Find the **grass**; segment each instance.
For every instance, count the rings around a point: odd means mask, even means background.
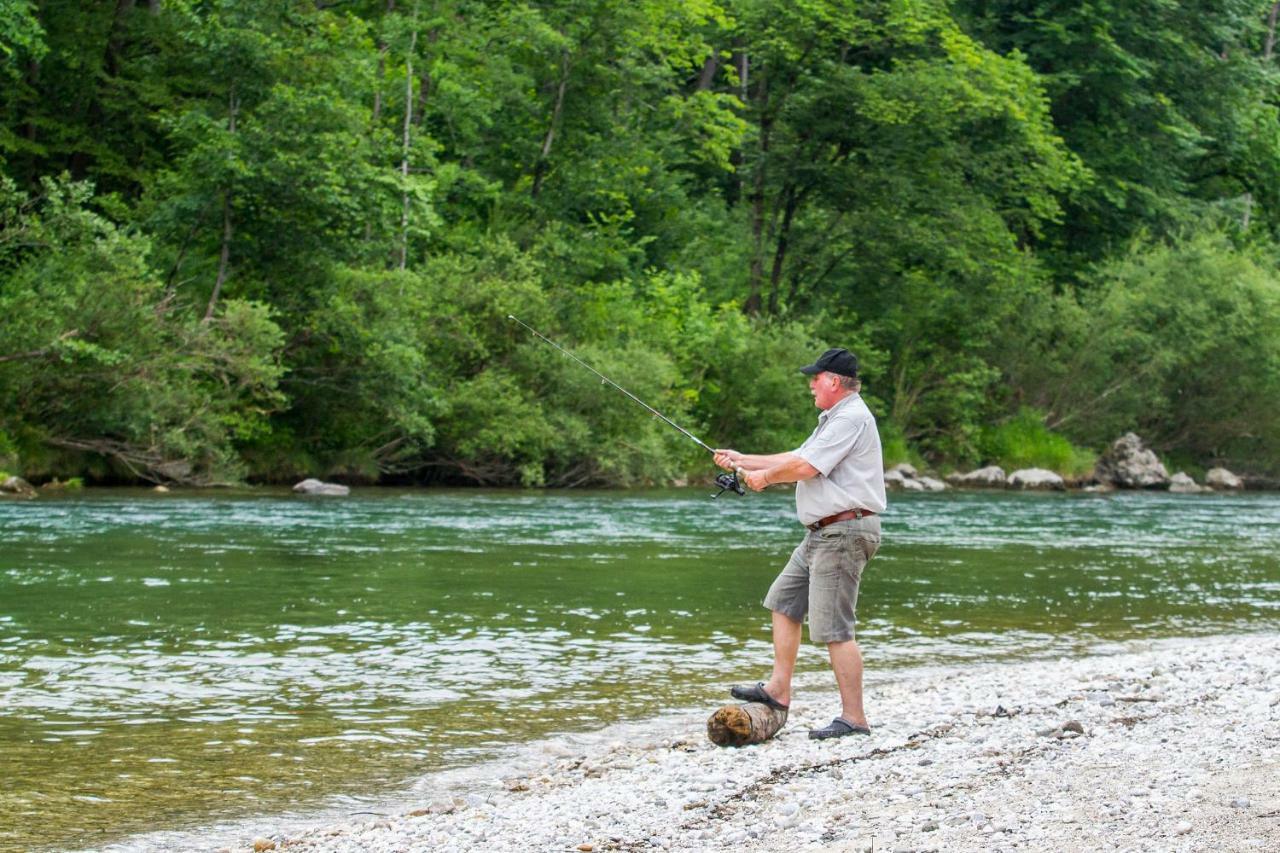
[[[1096,461],[1095,453],[1077,447],[1064,437],[1048,429],[1044,424],[1042,413],[1033,409],[1023,408],[1007,422],[982,429],[978,439],[979,450],[988,464],[997,464],[1009,471],[1025,468],[1044,468],[1069,478],[1083,476],[1091,471]]]

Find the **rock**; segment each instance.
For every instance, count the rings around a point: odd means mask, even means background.
[[[330,496],[347,496],[351,490],[347,486],[333,483],[326,483],[312,478],[308,478],[295,485],[293,491],[300,494]]]
[[[272,850],[276,848],[276,843],[265,837],[257,837],[251,842],[255,853],[262,853],[262,851]]]
[[[1087,694],[1087,699],[1100,705],[1105,707],[1114,706],[1116,702],[1113,696],[1108,691],[1095,691]]]
[[[1247,798],[1236,798],[1231,800],[1230,805],[1234,808],[1247,808],[1251,805],[1251,801]]]
[[[1084,734],[1084,730],[1083,726],[1079,721],[1069,720],[1061,725],[1059,728],[1063,731],[1070,731],[1075,732],[1078,734]]]
[[[438,799],[430,804],[426,809],[430,814],[437,815],[448,815],[458,810],[458,803],[451,799]]]
[[[911,491],[922,492],[927,490],[925,485],[920,480],[912,479],[905,479],[900,486],[906,491]]]
[[[1006,472],[1001,467],[993,465],[980,468],[963,474],[958,472],[949,475],[946,479],[954,486],[970,488],[1004,488],[1007,484]]]
[[[887,489],[904,489],[907,478],[898,470],[894,469],[885,472],[884,477],[884,482]]]
[[[1175,825],[1173,829],[1173,834],[1179,836],[1187,834],[1191,831],[1192,827],[1191,823],[1187,821],[1182,821]]]
[[[1094,471],[1094,480],[1124,488],[1158,489],[1168,487],[1170,479],[1167,471],[1154,452],[1146,448],[1139,437],[1131,432],[1116,440],[1097,462]]]
[[[1173,493],[1194,494],[1210,490],[1199,485],[1188,475],[1184,472],[1179,471],[1170,478],[1169,491]]]
[[[36,490],[26,481],[20,477],[16,476],[9,476],[0,482],[0,493],[12,495],[23,498],[32,498],[36,496]]]
[[[170,489],[163,485],[156,485],[152,490],[153,492],[158,493],[169,493]]]
[[[942,481],[935,478],[924,476],[916,480],[923,486],[923,490],[931,492],[939,492],[947,490],[947,485]]]
[[[890,472],[895,471],[900,473],[905,479],[917,479],[919,475],[917,469],[908,463],[897,463],[889,469]]]
[[[1032,468],[1028,469],[1021,469],[1012,473],[1008,479],[1008,487],[1013,489],[1036,490],[1065,490],[1066,486],[1063,478],[1054,472],[1045,469]]]
[[[1205,482],[1207,486],[1215,490],[1239,490],[1244,488],[1244,483],[1242,479],[1227,469],[1219,467],[1210,469],[1206,474]]]

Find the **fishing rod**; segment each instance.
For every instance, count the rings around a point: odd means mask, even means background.
[[[513,315],[509,314],[507,318],[522,326],[530,332],[601,379],[603,383],[609,384],[664,422],[675,429],[714,456],[716,451],[704,442],[641,399],[548,337]],[[745,490],[739,478],[740,469],[736,469],[732,473],[726,472],[718,474],[715,479],[716,485],[720,487],[720,491],[710,497],[717,498],[727,490],[731,490],[740,495],[745,495]]]

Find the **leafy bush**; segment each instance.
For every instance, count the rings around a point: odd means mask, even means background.
[[[22,407],[0,411],[0,429],[14,437],[26,474],[42,476],[84,473],[84,453],[108,460],[125,477],[198,483],[233,480],[243,471],[234,443],[264,431],[268,416],[279,404],[281,334],[264,305],[238,300],[224,301],[221,312],[207,320],[154,276],[147,263],[148,242],[123,231],[86,208],[92,191],[87,185],[46,179],[40,196],[31,198],[5,179],[0,184],[0,313],[0,398],[22,400]]]
[[[1008,470],[1033,467],[1049,469],[1068,477],[1080,476],[1091,470],[1096,460],[1094,454],[1074,446],[1063,436],[1053,433],[1045,426],[1043,413],[1023,407],[1011,418],[1003,423],[981,429],[978,440],[979,449],[985,464],[997,464]]]
[[[1235,247],[1224,234],[1208,230],[1172,243],[1136,244],[1128,255],[1099,267],[1084,289],[1069,292],[1028,312],[1025,333],[1012,343],[1007,363],[1013,384],[1029,392],[1028,402],[1045,413],[1048,426],[1086,444],[1099,446],[1132,429],[1160,453],[1180,448],[1196,459],[1280,471],[1280,323],[1280,280],[1271,261]]]

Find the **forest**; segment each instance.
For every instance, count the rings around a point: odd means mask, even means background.
[[[1132,429],[1174,467],[1280,474],[1280,76],[1275,52],[1278,4],[1237,0],[787,0],[376,0],[0,0],[0,469],[39,480],[206,485],[327,477],[345,482],[546,487],[659,485],[712,473],[708,454],[507,318],[513,314],[567,347],[713,446],[771,453],[797,446],[816,415],[799,367],[830,345],[855,351],[890,462],[909,461],[941,471],[981,464],[1036,465],[1080,477],[1110,440]]]

